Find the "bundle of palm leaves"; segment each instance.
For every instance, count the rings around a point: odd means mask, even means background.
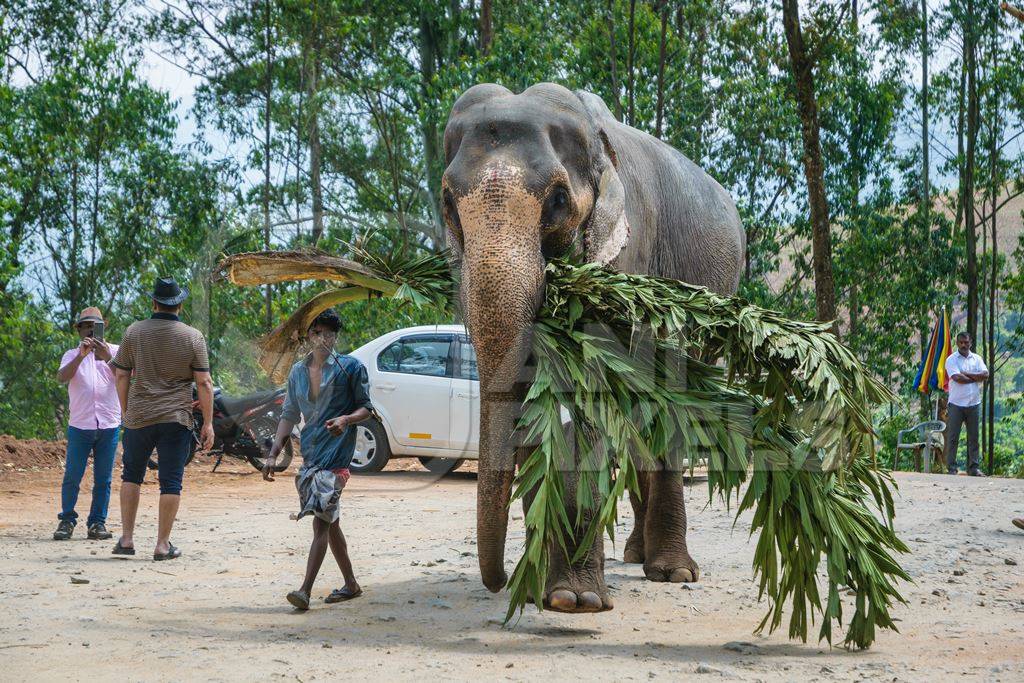
[[[509,619],[530,600],[541,608],[551,549],[587,548],[598,532],[613,536],[618,504],[626,491],[638,491],[637,469],[657,464],[677,470],[706,461],[710,494],[735,503],[737,516],[752,509],[751,533],[759,532],[752,567],[771,606],[758,628],[773,631],[782,623],[786,604],[790,605],[789,636],[806,640],[810,620],[821,617],[820,638],[832,642],[832,621],[843,622],[841,591],[849,588],[856,596],[844,643],[865,648],[875,639],[875,626],[896,630],[888,609],[902,600],[895,581],[909,578],[892,555],[908,550],[893,532],[893,479],[875,463],[870,409],[890,395],[823,324],[794,321],[734,297],[721,296],[674,280],[618,273],[595,264],[577,265],[554,260],[547,266],[545,299],[533,331],[535,377],[525,399],[521,424],[528,442],[537,444],[517,474],[514,498],[535,495],[525,517],[527,544],[510,580]],[[263,365],[269,371],[279,368],[281,355],[298,347],[300,326],[356,288],[453,311],[452,282],[444,255],[380,257],[359,246],[353,250],[359,263],[305,252],[237,255],[220,264],[222,275],[239,285],[296,278],[302,276],[345,281],[346,286],[321,295],[264,339]],[[575,501],[576,519],[569,519],[562,473],[571,466],[581,473]],[[563,409],[572,416],[569,432],[563,427]],[[272,259],[273,267],[258,267],[259,259]]]
[[[512,610],[543,594],[549,546],[587,548],[595,532],[613,533],[618,502],[626,490],[637,490],[637,468],[660,461],[671,470],[706,460],[710,495],[738,496],[737,515],[753,509],[752,533],[760,531],[752,564],[771,607],[758,629],[779,627],[787,600],[792,607],[788,635],[806,640],[809,618],[821,614],[820,637],[832,643],[832,621],[842,621],[841,588],[856,592],[854,614],[844,639],[847,644],[865,648],[874,640],[876,626],[895,629],[888,608],[901,599],[894,581],[909,578],[892,556],[908,550],[893,532],[892,478],[875,466],[870,409],[890,394],[822,324],[793,321],[733,297],[725,297],[675,281],[618,273],[593,264],[577,266],[555,261],[548,266],[546,298],[534,330],[535,379],[524,402],[523,428],[537,445],[517,475],[516,499],[538,490],[526,517],[527,547],[511,578]],[[561,472],[579,462],[576,510],[595,515],[582,542],[570,542],[580,520],[567,519]],[[826,559],[827,600],[819,592],[818,567]],[[572,435],[563,435],[561,407],[571,413]],[[701,358],[721,358],[722,366],[710,365]]]

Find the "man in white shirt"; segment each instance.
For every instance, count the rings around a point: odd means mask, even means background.
[[[75,509],[79,494],[79,488],[91,454],[94,479],[90,511],[87,521],[88,538],[96,540],[110,539],[112,535],[105,526],[110,494],[111,479],[121,420],[121,410],[117,394],[114,371],[108,364],[119,349],[117,345],[107,343],[93,334],[98,324],[103,322],[101,311],[93,306],[82,310],[75,326],[81,340],[78,346],[67,351],[61,359],[58,380],[68,386],[70,411],[67,439],[68,443],[65,472],[62,485],[60,521],[53,540],[70,540],[77,522],[78,514]]]
[[[989,377],[988,369],[980,356],[970,351],[971,339],[967,333],[961,333],[956,337],[957,352],[950,355],[945,362],[945,369],[950,381],[949,390],[948,421],[946,447],[946,456],[948,472],[954,475],[958,472],[956,459],[962,423],[967,422],[968,460],[968,475],[973,476],[986,476],[979,468],[978,428],[981,397],[980,385]]]

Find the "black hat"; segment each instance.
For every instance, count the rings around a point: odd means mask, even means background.
[[[184,301],[189,295],[188,289],[180,287],[176,281],[172,278],[158,278],[155,283],[151,297],[156,302],[166,306],[176,306]]]

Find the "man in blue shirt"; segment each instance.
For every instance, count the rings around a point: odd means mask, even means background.
[[[263,472],[264,480],[273,481],[273,467],[277,456],[301,416],[306,420],[300,436],[303,465],[295,479],[300,501],[299,518],[313,514],[313,537],[302,587],[287,595],[288,602],[300,610],[308,610],[311,591],[329,546],[345,579],[343,588],[334,590],[324,601],[330,603],[356,598],[363,593],[354,575],[344,536],[340,528],[338,500],[349,477],[349,467],[355,447],[355,425],[370,417],[367,369],[356,359],[333,351],[341,321],[336,312],[329,308],[315,318],[308,331],[308,338],[312,345],[311,353],[293,366],[289,374],[287,395],[277,433]]]

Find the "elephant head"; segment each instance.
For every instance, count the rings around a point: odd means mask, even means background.
[[[460,298],[467,326],[476,348],[481,386],[480,446],[477,526],[479,561],[484,584],[495,593],[505,585],[504,550],[516,448],[513,431],[524,389],[523,369],[529,355],[532,323],[543,298],[545,259],[575,251],[592,261],[611,262],[624,247],[629,232],[624,209],[625,196],[613,148],[581,98],[595,96],[575,93],[555,84],[538,84],[517,95],[496,84],[474,85],[459,98],[451,112],[444,135],[446,167],[443,177],[443,212],[455,265],[461,269]]]

